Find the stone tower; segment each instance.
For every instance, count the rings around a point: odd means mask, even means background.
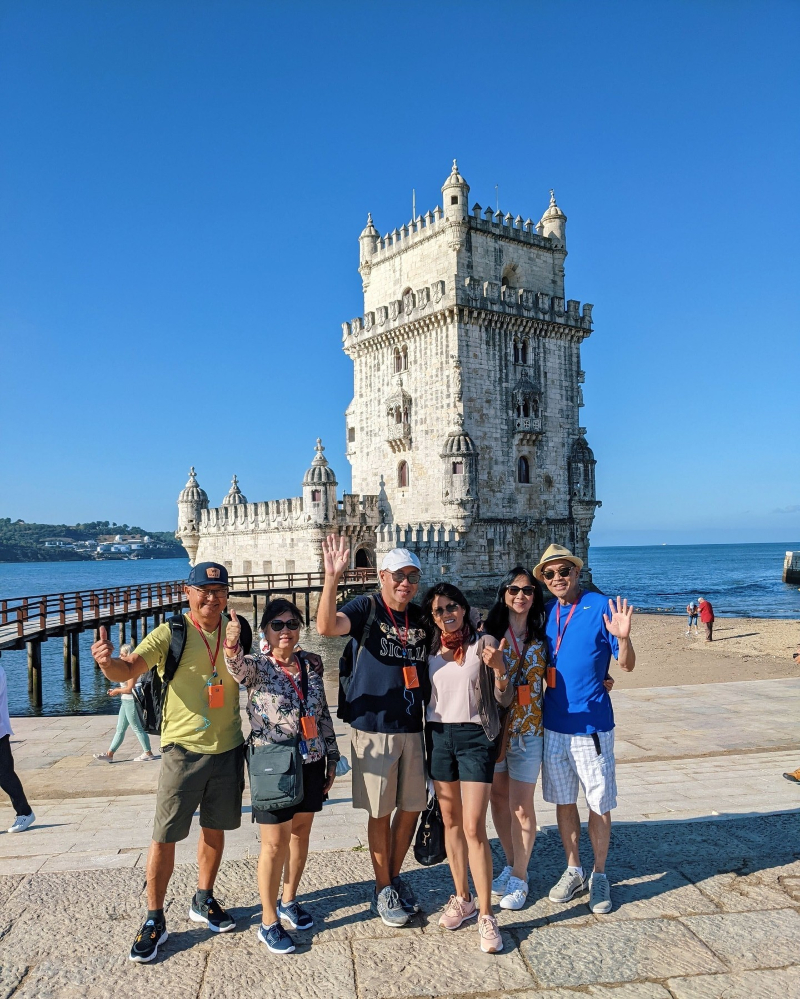
[[[192,565],[196,560],[196,555],[200,537],[199,532],[202,511],[208,510],[208,497],[205,491],[198,485],[195,468],[191,467],[188,481],[178,498],[178,528],[175,535],[181,542],[186,550]]]
[[[588,562],[588,535],[595,512],[594,459],[578,417],[582,401],[580,345],[592,330],[592,306],[565,299],[566,218],[550,191],[550,203],[539,223],[468,204],[469,186],[455,163],[442,188],[443,205],[382,236],[370,216],[359,238],[359,264],[364,296],[364,315],[343,325],[343,348],[354,363],[354,398],[346,413],[347,450],[356,494],[379,494],[382,523],[378,528],[377,552],[402,543],[418,552],[425,568],[426,583],[446,575],[476,591],[514,563],[532,564],[549,542],[563,543]]]

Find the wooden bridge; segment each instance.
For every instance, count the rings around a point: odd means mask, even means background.
[[[0,600],[0,650],[27,650],[29,694],[35,707],[42,707],[42,676],[41,643],[51,638],[63,638],[64,680],[70,682],[74,691],[80,691],[80,663],[79,634],[91,628],[99,639],[99,627],[118,625],[119,646],[128,640],[135,645],[148,633],[150,620],[155,628],[169,615],[179,612],[187,606],[183,579],[132,586],[104,588]],[[256,634],[259,624],[259,604],[263,600],[262,609],[273,596],[289,596],[295,603],[302,597],[306,627],[311,623],[310,595],[323,589],[324,573],[293,573],[229,576],[229,598],[252,598],[253,629]],[[378,574],[374,568],[358,568],[346,572],[339,585],[340,592],[362,592],[375,588]]]

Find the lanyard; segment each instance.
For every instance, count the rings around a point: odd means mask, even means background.
[[[216,661],[219,651],[222,632],[222,619],[218,627],[218,634],[215,652],[212,657],[211,648],[205,636],[204,632],[191,613],[190,618],[193,624],[199,633],[202,640],[206,647],[211,666],[213,676],[217,676]]]
[[[508,632],[511,636],[514,647],[517,657],[517,663],[514,678],[514,684],[515,688],[519,686],[520,678],[525,676],[525,660],[532,643],[525,644],[521,653],[513,630],[509,624]]]
[[[561,625],[561,605],[557,602],[556,607],[557,629],[557,637],[555,647],[554,657],[558,656],[560,646],[574,612],[580,600],[582,594],[579,594],[577,600],[573,604],[567,617],[562,632]]]
[[[405,632],[401,635],[400,629],[395,619],[392,611],[388,604],[385,604],[387,610],[397,633],[403,652],[403,658],[408,659],[408,651],[407,647],[408,643],[409,625],[408,610],[405,611]]]
[[[289,680],[297,694],[300,704],[300,713],[302,714],[306,713],[305,700],[303,693],[296,683],[294,678],[285,666],[284,666],[275,660],[271,660],[275,665],[277,667],[281,669],[288,680]],[[301,675],[302,675],[302,668],[299,666]]]

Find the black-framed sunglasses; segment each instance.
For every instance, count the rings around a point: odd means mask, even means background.
[[[413,572],[406,574],[401,571],[391,572],[391,577],[395,583],[401,583],[405,581],[413,585],[415,585],[419,583],[421,576],[420,572]]]
[[[574,567],[563,567],[556,570],[550,569],[542,571],[542,576],[547,580],[552,580],[557,575],[562,578],[567,578],[573,570]]]
[[[535,588],[531,585],[526,585],[521,587],[516,585],[511,585],[507,588],[507,592],[513,596],[517,595],[521,592],[526,596],[532,596],[535,592]]]
[[[284,620],[278,619],[269,622],[268,627],[276,632],[280,632],[285,629],[292,631],[299,631],[301,624],[300,620],[294,619]]]
[[[433,608],[432,611],[433,616],[440,617],[446,614],[453,614],[461,606],[457,603],[449,603],[442,607]]]

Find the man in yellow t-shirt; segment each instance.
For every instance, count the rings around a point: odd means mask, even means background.
[[[191,903],[188,918],[205,924],[214,932],[228,932],[236,926],[234,920],[213,897],[213,887],[224,850],[225,830],[240,827],[244,769],[243,738],[239,708],[239,684],[228,673],[224,657],[225,608],[228,592],[228,576],[225,567],[211,562],[193,566],[184,590],[190,607],[185,617],[186,642],[177,670],[167,687],[162,718],[161,743],[162,759],[153,836],[147,863],[148,916],[130,951],[130,959],[141,964],[155,959],[159,945],[168,938],[163,908],[166,891],[174,867],[175,843],[188,836],[194,811],[200,810],[200,837],[198,846],[199,888]],[[163,678],[171,637],[171,627],[166,622],[152,631],[125,660],[112,658],[113,648],[103,627],[100,640],[92,646],[92,656],[108,679],[123,682],[155,667]]]

